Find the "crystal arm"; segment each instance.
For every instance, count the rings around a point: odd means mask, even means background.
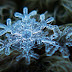
[[[22,54],[16,57],[16,61],[18,61],[24,57],[22,57],[23,55]]]
[[[71,33],[68,33],[67,37],[66,35],[66,39],[70,38],[71,35],[72,37],[72,31]]]
[[[9,17],[7,20],[7,26],[11,26],[11,19]]]
[[[33,16],[37,14],[37,12],[38,11],[34,10],[28,14],[31,16]]]
[[[46,22],[49,23],[54,21],[54,17],[51,17],[47,19]]]
[[[4,48],[4,43],[0,38],[0,51],[2,51],[5,47]]]
[[[10,47],[6,46],[5,47],[5,55],[10,55]]]
[[[41,23],[44,19],[45,21],[45,15],[43,14],[41,14],[40,17]]]
[[[28,14],[28,9],[29,8],[25,7],[23,9],[23,14],[26,15]]]
[[[55,44],[55,42],[53,41],[48,40],[44,39],[45,40],[40,40],[44,43]]]
[[[64,48],[60,48],[59,50],[62,54],[63,58],[69,58],[70,54],[68,49],[66,47]]]
[[[2,30],[1,32],[0,30],[0,36],[1,36],[7,32],[6,30]]]
[[[6,25],[2,25],[1,23],[1,27],[5,29],[1,31],[0,32],[0,36],[1,36],[7,32],[11,32],[11,19],[9,17],[7,20],[7,27]]]
[[[21,13],[17,12],[15,12],[14,15],[16,17],[18,17],[22,19],[23,15]]]
[[[5,28],[7,26],[5,25],[0,23],[0,28]]]
[[[49,43],[45,43],[45,48],[46,54],[47,56],[51,56],[59,49],[59,45],[53,44],[51,44],[51,47]]]

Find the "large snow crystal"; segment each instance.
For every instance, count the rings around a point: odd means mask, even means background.
[[[0,50],[1,52],[4,48],[5,49],[5,53],[6,55],[10,55],[10,49],[17,50],[18,52],[22,52],[21,53],[20,55],[16,57],[16,61],[18,61],[24,57],[25,57],[26,61],[26,64],[30,64],[30,58],[39,59],[39,55],[35,53],[34,54],[33,47],[35,44],[36,41],[38,45],[42,43],[42,41],[45,45],[45,49],[46,53],[47,56],[51,56],[58,50],[60,50],[61,54],[62,52],[63,57],[68,58],[69,56],[68,49],[67,49],[60,47],[58,42],[54,41],[55,38],[56,40],[61,33],[61,31],[60,31],[58,26],[56,25],[46,24],[49,23],[50,23],[54,21],[54,19],[55,18],[51,17],[46,20],[45,19],[45,14],[41,14],[40,16],[40,20],[42,21],[38,22],[37,22],[35,18],[31,18],[31,16],[33,16],[37,14],[37,11],[35,10],[31,12],[28,14],[28,9],[29,8],[25,7],[23,9],[23,14],[16,12],[14,15],[14,16],[19,18],[21,20],[19,20],[12,24],[11,21],[10,17],[8,20],[7,18],[7,25],[1,24],[0,23],[0,28],[2,28],[2,30],[0,32],[0,36],[4,35],[4,33],[7,38],[6,40],[0,40],[0,45],[1,43]],[[49,29],[47,30],[52,30],[53,32],[52,36],[51,34],[50,36],[49,32],[46,32],[46,33],[42,30],[45,28]],[[47,33],[49,36],[46,36]],[[44,33],[46,34],[43,34]]]

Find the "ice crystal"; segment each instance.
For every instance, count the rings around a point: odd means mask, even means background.
[[[4,29],[0,31],[0,36],[4,35],[4,33],[7,38],[6,40],[0,40],[0,45],[1,43],[0,50],[1,52],[4,48],[5,49],[5,53],[6,55],[10,55],[10,49],[17,50],[18,52],[22,52],[21,53],[20,55],[16,57],[16,61],[18,61],[24,57],[25,57],[26,61],[26,64],[30,64],[30,58],[39,59],[39,55],[36,53],[34,53],[33,48],[34,50],[33,46],[35,45],[36,41],[38,45],[42,43],[46,44],[45,45],[45,49],[46,53],[47,56],[51,56],[58,50],[63,54],[61,55],[65,58],[68,58],[69,56],[69,54],[68,49],[61,47],[57,41],[54,41],[60,36],[61,32],[58,26],[56,25],[46,24],[49,23],[50,23],[54,21],[54,19],[55,18],[51,17],[46,20],[45,19],[45,14],[41,14],[40,16],[40,20],[42,21],[38,22],[37,22],[35,18],[32,18],[30,17],[37,14],[37,11],[35,10],[31,12],[28,14],[28,9],[29,8],[25,7],[23,9],[23,14],[16,12],[14,15],[14,16],[19,18],[21,20],[19,20],[12,24],[11,21],[10,17],[8,20],[7,18],[7,25],[1,24],[0,23],[0,28]],[[44,29],[47,28],[48,30],[52,30],[53,32],[53,34],[50,34],[48,31],[44,32],[43,29]],[[48,35],[48,36],[45,35],[49,34]],[[37,49],[39,49],[38,47]]]

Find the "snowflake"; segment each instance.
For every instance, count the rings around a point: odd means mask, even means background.
[[[5,49],[5,53],[6,55],[10,55],[10,49],[17,50],[18,52],[22,52],[20,53],[22,54],[16,57],[16,61],[18,61],[24,57],[25,57],[27,65],[28,64],[30,64],[30,58],[32,58],[32,57],[36,59],[39,59],[40,56],[38,54],[34,53],[33,46],[35,45],[36,41],[38,45],[42,43],[46,44],[45,45],[45,51],[47,56],[51,56],[58,50],[63,54],[61,55],[65,58],[68,58],[69,56],[69,52],[67,48],[64,48],[60,46],[58,42],[53,39],[56,39],[60,36],[61,32],[59,29],[60,28],[56,25],[46,24],[49,23],[50,23],[54,21],[54,19],[55,18],[51,17],[46,20],[45,19],[45,14],[41,14],[40,17],[40,22],[37,22],[35,18],[31,18],[31,16],[33,16],[37,14],[37,11],[35,10],[31,12],[28,14],[28,9],[29,8],[25,7],[23,9],[23,14],[16,12],[14,15],[14,16],[19,18],[19,20],[12,24],[10,17],[8,20],[7,18],[7,25],[1,24],[0,23],[0,28],[4,29],[0,31],[0,36],[4,35],[4,33],[7,38],[5,41],[1,40],[0,41],[1,47],[0,45],[0,50],[1,52],[4,48]],[[54,33],[50,35],[50,33],[48,31],[44,32],[43,29],[44,29],[47,28],[48,30],[52,30],[53,32]],[[49,36],[46,36],[47,35]]]

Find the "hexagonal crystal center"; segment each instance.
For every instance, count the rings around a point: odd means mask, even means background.
[[[22,36],[27,39],[31,37],[31,31],[25,30],[24,32],[23,30]]]

